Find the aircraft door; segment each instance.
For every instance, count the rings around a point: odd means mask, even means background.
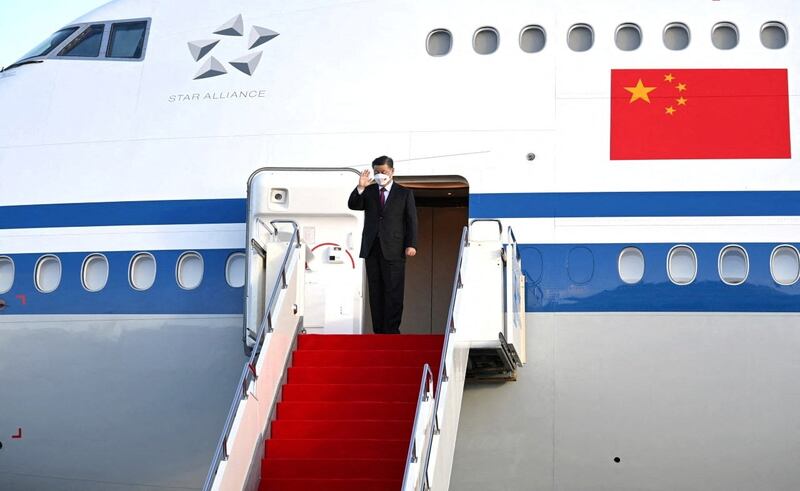
[[[364,280],[362,260],[358,257],[363,223],[363,212],[350,210],[347,205],[348,197],[358,182],[358,171],[348,168],[265,168],[253,173],[248,184],[248,199],[247,222],[249,248],[247,294],[245,318],[246,326],[257,326],[263,312],[262,302],[252,300],[265,297],[266,279],[264,250],[269,255],[269,248],[262,242],[270,240],[271,235],[266,232],[271,223],[290,221],[297,224],[301,246],[307,248],[304,294],[304,328],[310,332],[343,333],[360,333],[362,325]]]

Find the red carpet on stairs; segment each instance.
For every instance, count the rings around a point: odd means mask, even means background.
[[[301,335],[292,362],[266,445],[259,491],[398,491],[401,487],[423,366],[428,363],[436,377],[444,337],[440,335]]]

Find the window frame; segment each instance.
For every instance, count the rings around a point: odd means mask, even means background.
[[[638,246],[626,246],[619,252],[617,260],[617,270],[618,276],[621,282],[626,285],[634,285],[642,283],[647,270],[647,265],[644,253]],[[622,275],[622,260],[624,255],[628,252],[633,252],[635,251],[642,260],[642,275],[634,282],[628,282]]]
[[[199,251],[193,250],[182,252],[176,261],[175,270],[175,280],[177,285],[184,291],[190,291],[197,290],[202,285],[205,278],[205,260],[202,254]],[[200,280],[196,285],[191,287],[184,285],[181,279],[181,268],[185,260],[190,257],[194,257],[200,259],[201,271]]]
[[[567,36],[566,43],[567,47],[571,52],[576,53],[586,53],[590,51],[595,47],[596,41],[596,34],[592,25],[587,22],[579,22],[571,25],[567,30]],[[573,32],[573,31],[580,29],[587,29],[591,37],[591,42],[589,46],[585,49],[581,50],[574,49],[570,44],[570,37]]]
[[[716,23],[713,25],[710,33],[711,43],[714,48],[720,51],[731,51],[737,48],[741,41],[741,35],[738,26],[734,23],[730,21],[722,21]],[[730,47],[720,47],[716,45],[714,40],[714,36],[718,29],[722,29],[724,28],[728,28],[732,30],[735,35],[735,44]]]
[[[676,22],[671,22],[665,25],[662,31],[662,43],[665,48],[670,51],[677,52],[683,51],[690,48],[692,40],[692,33],[690,28],[688,24],[680,21],[674,21]],[[666,38],[667,32],[672,28],[678,28],[684,30],[687,36],[687,42],[685,46],[681,48],[673,48],[667,45]]]
[[[636,51],[640,49],[644,41],[644,36],[642,28],[638,24],[631,22],[623,22],[617,26],[614,32],[614,42],[615,46],[619,51],[626,52],[632,52]],[[619,39],[620,31],[629,28],[635,30],[639,36],[639,42],[636,47],[631,49],[627,49],[620,47]]]
[[[103,57],[108,60],[115,61],[141,61],[145,58],[148,44],[151,25],[151,18],[143,18],[141,19],[130,19],[113,21],[108,23],[108,31],[104,46],[103,47]],[[111,45],[111,34],[115,25],[123,24],[136,23],[139,22],[145,22],[144,40],[140,57],[136,58],[132,58],[110,57],[108,51]]]
[[[38,293],[47,295],[56,292],[61,285],[63,280],[64,272],[63,264],[60,257],[55,254],[44,254],[38,258],[34,266],[33,274],[34,286]],[[50,290],[46,290],[42,288],[39,279],[41,271],[41,268],[45,261],[49,260],[54,258],[59,267],[59,274],[58,281],[54,287]]]
[[[739,286],[745,284],[749,278],[750,268],[750,261],[749,254],[744,246],[737,244],[729,244],[721,248],[718,257],[718,262],[717,267],[719,279],[726,285],[731,286]],[[738,250],[743,253],[745,262],[745,274],[743,279],[739,282],[733,282],[727,281],[723,275],[723,258],[726,252],[731,251],[732,250]]]
[[[431,30],[426,37],[425,44],[426,53],[431,57],[436,58],[440,58],[445,57],[452,53],[454,46],[454,41],[452,32],[450,30],[443,28],[436,28]],[[430,48],[431,44],[431,40],[433,36],[440,33],[445,34],[449,36],[450,44],[449,48],[446,53],[440,54],[432,54]]]
[[[225,265],[225,276],[226,284],[231,288],[235,288],[237,289],[242,288],[246,285],[247,281],[247,256],[245,252],[238,251],[230,254],[226,260]],[[231,266],[230,266],[234,259],[240,257],[245,261],[244,268],[244,280],[243,284],[239,286],[235,286],[231,283],[230,278]]]
[[[4,291],[0,289],[0,294],[6,294],[12,290],[13,290],[16,279],[16,265],[14,259],[9,255],[0,255],[0,260],[6,260],[10,263],[11,267],[11,281],[10,285],[8,289]]]
[[[699,267],[699,259],[694,248],[687,244],[678,244],[669,249],[666,259],[667,276],[672,284],[678,286],[687,286],[693,284],[697,279]],[[676,250],[679,249],[686,249],[691,252],[694,264],[693,274],[690,280],[684,283],[676,281],[672,275],[671,260]]]
[[[537,54],[543,52],[547,47],[547,32],[543,26],[539,24],[528,24],[521,28],[518,38],[518,44],[522,52],[526,54]],[[536,30],[541,32],[543,36],[544,40],[541,48],[537,51],[528,51],[523,48],[523,38],[526,32]]]
[[[153,288],[158,278],[158,262],[154,254],[150,252],[135,252],[129,261],[128,270],[128,282],[133,291],[144,292]],[[146,288],[137,287],[134,281],[134,267],[138,259],[148,256],[153,260],[154,267],[153,282]]]
[[[68,25],[59,30],[76,27],[78,29],[68,37],[59,45],[54,48],[48,55],[24,59],[26,60],[43,60],[47,59],[68,60],[82,60],[103,61],[126,62],[140,62],[145,59],[149,42],[150,30],[152,26],[152,18],[149,17],[145,18],[120,19],[105,21],[88,22]],[[115,24],[120,24],[133,23],[136,22],[145,22],[144,41],[140,58],[127,58],[109,57],[107,54],[112,29]],[[101,41],[100,52],[97,57],[89,57],[67,56],[59,55],[66,46],[92,26],[104,24],[103,40]]]
[[[774,259],[777,252],[781,249],[785,248],[792,249],[797,257],[800,258],[800,250],[792,244],[784,243],[775,246],[770,254],[769,264],[770,270],[770,276],[773,282],[777,285],[786,287],[794,285],[800,281],[800,271],[792,282],[788,283],[784,283],[777,280],[774,273]]]
[[[111,266],[107,256],[101,253],[91,253],[85,257],[81,265],[81,284],[85,291],[92,293],[97,293],[103,291],[108,286],[111,270]],[[104,262],[106,269],[106,278],[103,286],[98,289],[90,289],[86,280],[88,271],[88,267],[91,262],[98,259],[102,260]]]
[[[494,54],[499,51],[501,41],[500,37],[500,33],[498,29],[492,26],[485,25],[476,29],[473,34],[472,39],[472,44],[473,52],[481,56],[489,56]],[[496,44],[495,49],[489,52],[483,53],[485,52],[478,51],[477,46],[478,36],[485,32],[494,33],[496,40]]]
[[[103,22],[97,22],[93,23],[83,24],[71,39],[66,43],[61,45],[55,54],[55,58],[62,60],[66,59],[73,60],[96,60],[104,58],[103,53],[104,47],[107,41],[108,29],[108,25]],[[103,30],[100,42],[99,50],[97,56],[75,56],[63,53],[69,47],[71,43],[79,39],[91,29],[101,26]],[[82,43],[85,39],[71,48],[74,49]]]
[[[789,31],[787,26],[782,22],[776,20],[774,21],[768,21],[763,23],[759,29],[759,40],[763,48],[774,51],[784,49],[788,46],[789,42]],[[785,43],[781,47],[773,48],[765,45],[762,37],[765,30],[772,27],[779,28],[784,32],[785,39]]]

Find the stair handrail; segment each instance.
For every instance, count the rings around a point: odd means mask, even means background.
[[[248,397],[248,388],[251,382],[257,378],[256,370],[264,340],[265,334],[272,332],[272,314],[280,291],[288,287],[286,276],[286,271],[294,249],[301,247],[299,236],[299,229],[296,222],[285,220],[275,220],[270,222],[275,230],[276,236],[278,231],[276,224],[289,224],[293,226],[293,230],[283,257],[280,270],[275,280],[263,319],[259,325],[257,336],[248,361],[243,370],[219,440],[215,450],[209,470],[203,487],[203,491],[210,491],[218,471],[221,462],[227,460],[229,456],[227,443],[240,402]]]
[[[420,414],[424,403],[430,400],[434,395],[432,394],[433,388],[433,375],[429,364],[426,363],[423,368],[414,421],[411,434],[411,438],[407,454],[406,465],[406,471],[404,474],[403,482],[401,490],[405,490],[407,485],[408,473],[408,466],[417,463],[419,460],[416,435],[420,421]]]
[[[447,354],[450,342],[450,335],[456,332],[454,313],[458,291],[463,287],[461,271],[464,249],[468,246],[469,236],[469,227],[465,226],[462,232],[451,294],[447,320],[445,327],[445,333],[435,392],[433,393],[434,403],[430,422],[432,430],[429,434],[428,439],[423,448],[424,452],[421,470],[420,479],[425,479],[421,490],[430,490],[429,466],[434,436],[440,433],[440,425],[438,416],[442,385],[448,381],[446,362]]]

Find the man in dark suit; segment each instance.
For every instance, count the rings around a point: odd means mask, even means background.
[[[368,170],[361,172],[358,185],[349,196],[348,205],[350,209],[365,211],[360,257],[365,260],[374,333],[398,334],[402,317],[404,293],[405,258],[416,256],[417,226],[417,217],[414,196],[410,190],[393,182],[394,168],[392,159],[383,155],[372,162],[375,179],[371,179]]]

